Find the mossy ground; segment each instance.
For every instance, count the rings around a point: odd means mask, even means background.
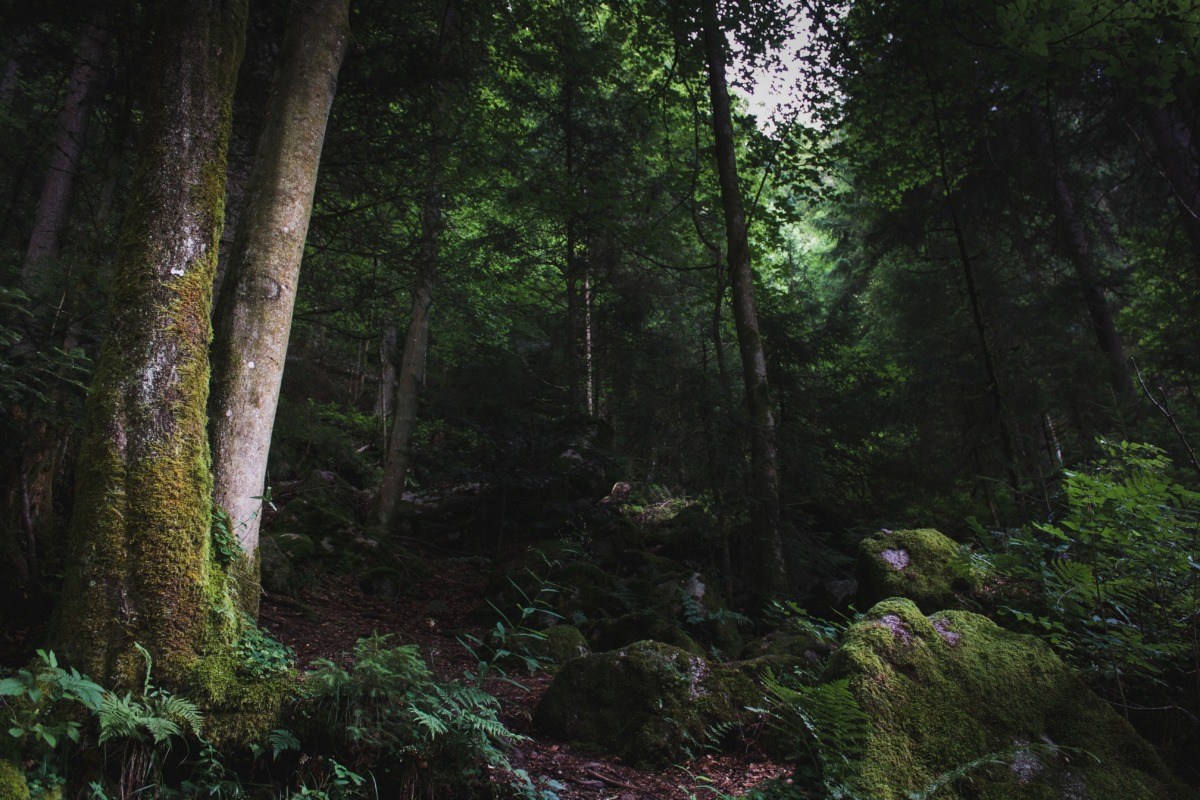
[[[15,764],[7,760],[0,760],[0,800],[30,800],[30,792],[23,774]]]
[[[861,782],[867,796],[881,800],[904,800],[943,774],[983,756],[1031,743],[1051,743],[1066,750],[1060,759],[995,768],[975,775],[969,789],[951,786],[938,795],[949,800],[1043,799],[1138,800],[1180,797],[1162,761],[1129,724],[1089,690],[1042,640],[1001,629],[985,617],[964,611],[944,611],[925,617],[911,600],[894,599],[880,603],[850,629],[826,671],[827,679],[846,678],[872,724],[862,759]]]

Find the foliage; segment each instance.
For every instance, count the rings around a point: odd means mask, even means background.
[[[830,799],[855,798],[854,781],[868,724],[868,720],[845,679],[807,686],[798,674],[786,681],[769,674],[764,680],[771,714],[771,723],[783,739],[797,749],[786,757],[796,762],[796,775],[805,785],[814,784],[821,786]]]
[[[242,632],[236,646],[236,650],[241,660],[240,669],[257,678],[263,679],[284,675],[290,672],[294,667],[295,655],[294,651],[271,637],[248,615],[243,615]]]
[[[400,770],[402,782],[419,773],[423,764],[430,770],[434,781],[456,786],[468,785],[482,765],[506,766],[505,746],[518,738],[497,719],[498,701],[476,685],[438,682],[413,645],[394,646],[391,635],[375,635],[358,641],[346,667],[327,660],[318,661],[301,686],[307,712],[323,730],[335,732],[336,742],[352,759],[352,764]]]
[[[994,556],[994,569],[1013,585],[1007,593],[1007,613],[1046,637],[1054,647],[1100,682],[1122,704],[1160,704],[1153,699],[1170,696],[1178,703],[1187,698],[1185,677],[1200,667],[1194,646],[1200,605],[1200,495],[1175,481],[1166,453],[1153,445],[1101,440],[1102,457],[1082,469],[1066,472],[1063,488],[1063,510],[1050,521],[1023,528],[1009,537],[1004,550]],[[1198,698],[1190,698],[1192,712]]]

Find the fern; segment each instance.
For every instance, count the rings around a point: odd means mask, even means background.
[[[853,784],[858,771],[864,744],[869,730],[868,721],[845,679],[811,686],[800,683],[790,686],[768,673],[764,680],[770,705],[771,723],[782,735],[784,741],[795,742],[798,749],[788,756],[797,763],[797,772],[820,783],[830,797],[851,797]]]

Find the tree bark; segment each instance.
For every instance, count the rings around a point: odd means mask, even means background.
[[[432,272],[426,259],[436,260],[438,244],[434,229],[423,220],[424,262],[413,290],[411,313],[396,383],[396,394],[393,404],[395,413],[379,496],[379,521],[385,535],[393,530],[411,462],[411,441],[416,424],[419,399],[424,380],[427,357],[430,314],[432,303]],[[440,224],[440,213],[434,210],[433,215],[437,216]],[[428,207],[423,217],[431,217]]]
[[[210,409],[215,505],[227,513],[246,559],[239,570],[240,604],[249,614],[257,613],[259,594],[257,549],[267,460],[291,327],[294,304],[324,138],[339,71],[349,40],[348,0],[298,0],[292,6],[279,63],[247,191],[247,197],[216,316],[216,334],[213,352],[214,380]]]
[[[751,510],[752,536],[750,562],[744,566],[761,593],[768,596],[781,594],[786,590],[787,580],[780,527],[779,482],[776,461],[774,418],[767,377],[766,362],[758,325],[744,205],[738,178],[731,108],[725,72],[725,43],[715,0],[703,0],[703,30],[716,150],[716,161],[727,233],[727,254],[735,325],[742,362],[747,405],[751,419]]]
[[[116,691],[134,687],[146,667],[133,645],[140,644],[152,655],[156,679],[174,686],[213,687],[203,668],[207,656],[230,653],[237,630],[222,572],[211,554],[211,481],[205,411],[208,394],[211,289],[222,219],[230,103],[243,47],[247,0],[188,0],[161,6],[139,160],[117,254],[111,291],[109,325],[100,353],[88,403],[86,426],[78,463],[76,503],[70,529],[71,552],[57,623],[58,648],[65,660]]]
[[[22,285],[31,297],[43,299],[52,284],[47,266],[59,257],[62,240],[67,228],[88,128],[94,90],[100,74],[99,67],[109,34],[101,20],[89,24],[80,40],[75,62],[69,74],[64,103],[57,119],[54,146],[36,211],[31,235],[22,266]]]

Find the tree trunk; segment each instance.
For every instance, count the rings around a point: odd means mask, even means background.
[[[22,283],[29,296],[43,300],[52,283],[48,274],[49,264],[58,258],[63,237],[67,227],[87,132],[94,91],[100,72],[99,68],[108,34],[101,21],[93,21],[86,29],[80,41],[76,60],[69,75],[64,104],[57,120],[54,147],[37,207],[30,239],[22,266]]]
[[[437,236],[426,220],[434,215],[440,225],[440,211],[431,212],[427,206],[423,219],[423,264],[413,291],[411,314],[405,339],[393,405],[395,413],[379,496],[379,518],[382,530],[386,534],[391,532],[396,522],[396,515],[403,493],[411,461],[411,440],[416,424],[419,399],[424,380],[428,349],[428,336],[432,299],[431,286],[433,277],[429,259],[436,260],[438,247]]]
[[[134,645],[144,646],[152,656],[156,680],[193,690],[198,698],[218,696],[217,677],[204,666],[232,662],[232,643],[238,632],[224,577],[211,552],[211,482],[205,408],[208,396],[211,289],[222,219],[230,103],[243,47],[247,0],[188,0],[161,6],[139,160],[118,250],[111,291],[109,323],[89,397],[85,433],[78,462],[76,503],[70,529],[71,552],[57,623],[58,646],[65,660],[116,691],[133,688],[146,668]]]
[[[1123,339],[1117,329],[1113,313],[1098,275],[1098,266],[1091,240],[1077,209],[1075,197],[1068,184],[1064,170],[1055,152],[1047,113],[1041,107],[1034,110],[1039,144],[1052,182],[1054,207],[1061,227],[1060,242],[1075,271],[1097,343],[1107,362],[1110,384],[1120,398],[1130,398],[1133,393],[1133,383],[1129,372]]]
[[[436,57],[435,74],[430,86],[428,158],[428,181],[422,205],[420,247],[409,322],[403,347],[393,406],[395,413],[379,494],[377,510],[382,532],[386,535],[393,530],[411,462],[411,440],[416,425],[419,400],[425,380],[433,283],[438,273],[440,244],[444,228],[442,170],[444,123],[447,111],[448,88],[446,84],[451,46],[458,29],[457,0],[446,0],[440,25],[441,37],[435,48]]]
[[[716,0],[703,0],[703,31],[707,64],[717,165],[727,236],[727,254],[732,295],[732,306],[742,363],[747,405],[751,419],[751,510],[752,535],[750,563],[744,566],[761,593],[768,596],[780,594],[786,590],[787,582],[780,528],[779,483],[776,462],[774,419],[767,379],[766,363],[757,320],[745,212],[737,171],[731,108],[725,73],[725,42],[717,11]]]
[[[293,5],[247,192],[247,198],[216,315],[213,392],[210,409],[215,505],[227,513],[246,560],[242,564],[240,606],[249,613],[257,613],[259,592],[257,549],[268,452],[288,344],[297,285],[311,211],[323,141],[338,74],[349,41],[348,0],[298,0]]]
[[[1163,174],[1170,186],[1180,215],[1181,224],[1192,249],[1193,267],[1200,272],[1200,161],[1197,157],[1191,129],[1172,106],[1146,108],[1146,115],[1159,157]]]

